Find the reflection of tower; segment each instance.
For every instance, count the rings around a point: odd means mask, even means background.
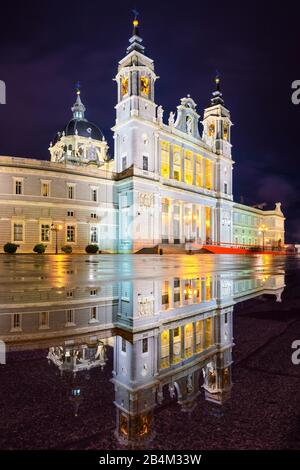
[[[154,379],[156,372],[155,354],[156,354],[155,342],[156,337],[148,333],[134,335],[133,343],[119,336],[115,337],[113,382],[115,387],[116,425],[116,429],[115,434],[120,443],[131,446],[142,445],[146,445],[153,436],[153,410],[156,404],[156,383]]]
[[[89,379],[89,372],[92,368],[99,367],[103,368],[107,361],[106,352],[106,347],[103,342],[99,340],[89,342],[89,344],[76,344],[72,341],[65,342],[65,345],[56,347],[51,347],[47,356],[49,363],[51,362],[57,366],[64,381],[68,389],[69,399],[74,408],[74,413],[76,417],[78,414],[79,407],[83,399],[85,385],[85,381]]]

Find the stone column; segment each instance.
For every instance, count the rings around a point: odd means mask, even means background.
[[[174,308],[174,280],[173,277],[170,281],[169,279],[169,293],[170,291],[169,298],[169,308]]]
[[[184,326],[179,327],[181,328],[181,357],[184,358],[185,354],[185,331]]]
[[[184,243],[185,241],[184,237],[185,229],[185,222],[184,215],[185,207],[184,202],[180,202],[180,235],[181,243]]]
[[[174,201],[171,199],[169,199],[169,203],[168,220],[169,242],[170,243],[174,243],[173,224],[173,217]]]
[[[196,351],[196,324],[197,323],[193,322],[193,352],[195,355]]]
[[[201,279],[201,301],[204,302],[206,301],[206,286],[205,281],[206,283],[205,279]]]
[[[185,148],[181,147],[181,181],[184,182],[184,149]]]
[[[194,152],[192,157],[193,159],[193,185],[196,185],[196,155]]]
[[[174,350],[174,331],[175,330],[171,329],[169,331],[169,354],[170,366],[173,362]]]
[[[201,238],[203,243],[206,243],[206,208],[207,207],[203,206],[201,208]]]

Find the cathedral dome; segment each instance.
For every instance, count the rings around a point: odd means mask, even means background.
[[[70,120],[68,124],[66,125],[62,131],[58,131],[53,141],[53,145],[60,140],[62,136],[73,136],[77,135],[79,136],[101,141],[104,140],[104,136],[102,132],[99,127],[89,121],[85,119],[79,119],[74,117],[74,118]]]

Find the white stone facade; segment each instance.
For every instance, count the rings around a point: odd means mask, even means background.
[[[99,129],[85,119],[85,109],[78,89],[76,102],[72,108],[73,118],[62,132],[58,133],[50,147],[51,162],[11,157],[0,157],[0,250],[7,241],[20,245],[18,252],[31,252],[34,245],[40,242],[48,244],[48,252],[54,252],[57,234],[50,227],[61,226],[58,236],[59,249],[64,245],[71,245],[74,252],[82,252],[88,243],[98,244],[101,250],[109,252],[134,252],[164,244],[183,245],[187,242],[248,245],[262,245],[262,236],[264,245],[277,247],[284,244],[284,218],[278,202],[274,211],[265,211],[234,203],[232,181],[233,162],[231,152],[231,120],[229,110],[225,107],[218,76],[210,105],[205,109],[202,122],[203,131],[199,132],[199,117],[194,100],[189,96],[182,98],[176,114],[171,112],[166,123],[163,108],[155,103],[155,85],[157,78],[153,61],[144,54],[144,48],[136,26],[126,56],[120,61],[116,78],[118,93],[114,131],[114,159],[109,158],[107,142]]]

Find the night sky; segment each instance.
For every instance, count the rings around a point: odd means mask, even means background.
[[[87,108],[87,118],[100,126],[110,144],[113,153],[111,128],[114,123],[114,106],[116,102],[116,86],[112,79],[116,75],[118,60],[123,59],[132,29],[132,7],[140,11],[140,33],[144,40],[147,55],[154,59],[156,72],[161,78],[156,83],[156,102],[165,108],[165,122],[170,111],[175,111],[182,97],[189,93],[198,105],[200,117],[209,102],[216,68],[220,73],[225,104],[230,110],[234,126],[232,134],[234,169],[234,198],[250,205],[266,202],[271,209],[276,201],[281,201],[287,218],[286,237],[288,242],[300,242],[299,171],[300,106],[293,105],[291,99],[291,83],[300,78],[300,7],[294,2],[273,2],[253,1],[249,2],[213,1],[168,2],[127,0],[120,2],[86,1],[29,0],[1,3],[0,54],[0,79],[7,83],[7,105],[0,105],[0,154],[49,159],[48,146],[56,132],[64,126],[72,115],[70,109],[75,99],[74,84],[80,79],[82,90],[82,99]]]

